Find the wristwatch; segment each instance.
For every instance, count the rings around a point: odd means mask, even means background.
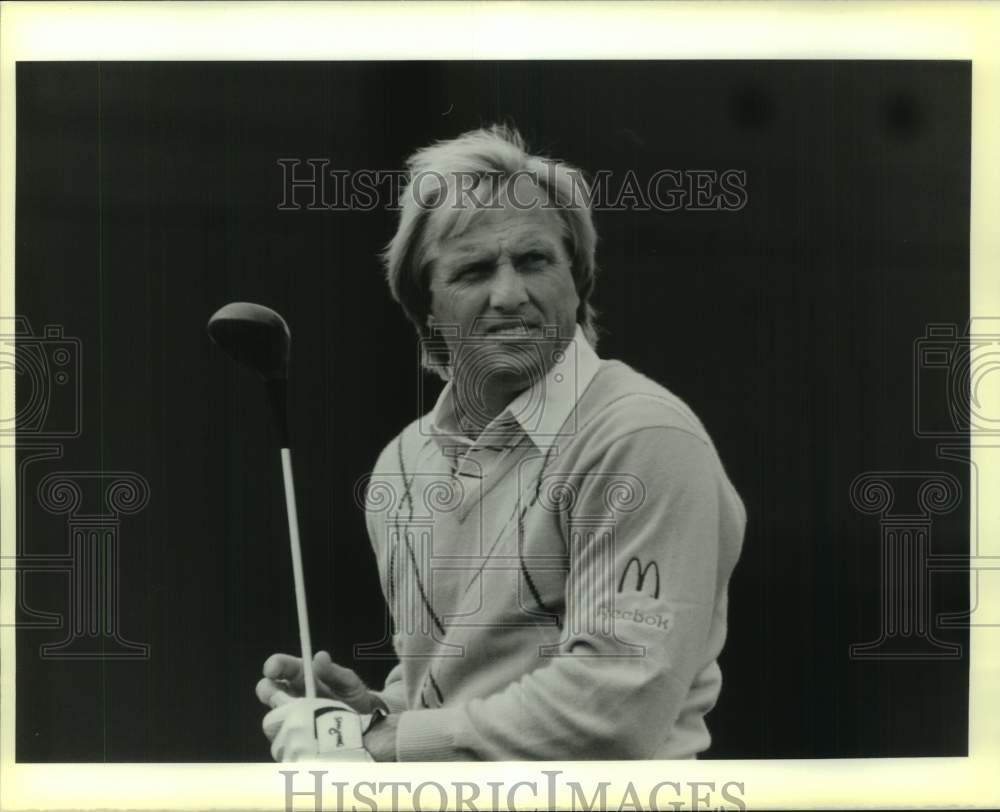
[[[371,714],[362,715],[362,735],[366,735],[369,732],[385,718],[388,716],[387,710],[381,706],[377,706]]]

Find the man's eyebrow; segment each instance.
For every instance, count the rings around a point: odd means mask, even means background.
[[[556,244],[552,239],[542,236],[538,236],[524,239],[518,243],[517,250],[533,250],[539,248],[551,249]]]
[[[539,236],[520,241],[513,252],[516,256],[523,256],[524,254],[541,251],[547,253],[551,253],[556,250],[557,242],[549,238],[543,236]]]
[[[489,253],[491,249],[479,245],[471,244],[466,245],[459,245],[454,247],[455,254],[456,253],[464,256],[476,254],[484,254]]]
[[[528,243],[541,242],[550,244],[559,239],[559,235],[554,234],[548,229],[533,229],[523,234],[519,242]]]

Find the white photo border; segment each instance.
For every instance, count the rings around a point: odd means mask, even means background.
[[[1,3],[0,17],[0,316],[14,316],[15,64],[21,60],[385,60],[412,59],[955,59],[972,61],[971,317],[1000,316],[1000,75],[1000,6],[976,2],[831,2],[452,3],[388,2],[301,3],[157,2],[115,3]],[[660,782],[742,784],[739,795],[747,808],[1000,807],[996,768],[1000,761],[1000,627],[970,628],[969,758],[559,763],[436,764],[432,776],[443,782],[467,781],[486,786],[487,782],[534,781],[545,787],[545,770],[560,770],[559,785],[575,780],[591,788],[596,778],[612,781],[607,803],[617,809],[630,782],[642,799]],[[310,788],[309,769],[330,770],[327,778],[353,782],[422,781],[429,777],[428,767],[415,764],[350,765],[176,764],[31,765],[14,763],[15,674],[14,571],[0,570],[0,803],[1,809],[285,809],[285,770],[297,768],[296,791]],[[3,556],[13,555],[16,523],[14,449],[0,448],[0,524]],[[975,456],[985,493],[999,493],[997,467]],[[0,376],[0,412],[14,414],[13,379]],[[516,808],[535,808],[544,794],[516,794]],[[995,537],[1000,516],[995,509],[980,529]],[[294,809],[313,809],[311,799],[297,798]],[[335,792],[328,791],[323,808],[334,808]],[[999,595],[986,592],[979,597],[996,605]]]

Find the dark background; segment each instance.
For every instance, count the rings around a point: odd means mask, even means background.
[[[376,256],[396,225],[393,211],[282,211],[281,158],[325,158],[337,169],[397,169],[416,147],[501,119],[516,122],[532,147],[589,169],[647,178],[659,169],[745,169],[749,202],[738,212],[599,211],[601,279],[595,297],[606,327],[600,354],[625,359],[684,398],[703,419],[750,514],[744,552],[733,580],[723,693],[709,720],[714,739],[709,758],[755,758],[965,755],[967,745],[968,661],[855,661],[848,645],[874,640],[880,629],[879,519],[852,508],[848,486],[866,470],[949,471],[968,487],[963,466],[936,458],[933,441],[915,436],[913,425],[914,342],[931,322],[967,322],[971,64],[964,62],[503,62],[501,63],[19,63],[17,70],[17,310],[39,335],[48,323],[79,339],[82,433],[60,442],[63,457],[25,463],[21,472],[23,552],[17,655],[17,759],[21,761],[268,761],[253,688],[267,655],[298,648],[280,471],[260,385],[211,346],[204,329],[208,316],[228,300],[260,301],[282,312],[294,331],[290,411],[314,644],[351,665],[353,645],[381,638],[382,598],[354,488],[385,444],[435,398],[439,384],[417,373],[415,335],[385,290]],[[122,661],[43,659],[39,647],[65,638],[65,628],[38,628],[36,617],[66,615],[67,578],[31,564],[67,552],[67,519],[39,507],[34,489],[47,472],[135,471],[150,483],[150,504],[120,523],[118,632],[150,646],[148,659]],[[968,504],[934,522],[934,553],[968,553]],[[933,612],[968,608],[967,574],[933,578]],[[352,666],[376,686],[392,663],[357,659]],[[966,632],[937,630],[939,638],[967,646]],[[21,434],[21,460],[44,436]],[[19,378],[19,409],[31,394]]]

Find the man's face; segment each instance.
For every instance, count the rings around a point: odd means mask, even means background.
[[[571,271],[571,262],[564,244],[562,223],[555,210],[542,208],[543,194],[530,182],[517,188],[517,206],[506,200],[501,207],[477,211],[469,226],[461,233],[438,241],[430,250],[431,324],[458,327],[458,336],[445,336],[454,361],[453,374],[457,382],[463,375],[473,376],[485,386],[499,387],[512,395],[529,386],[552,365],[552,353],[573,337],[579,301]],[[552,327],[559,333],[553,338]]]

